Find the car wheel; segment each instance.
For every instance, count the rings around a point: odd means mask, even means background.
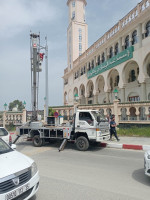
[[[43,145],[43,141],[40,137],[39,135],[35,135],[33,138],[33,145],[36,147],[41,147]]]
[[[89,147],[89,142],[87,138],[83,136],[81,136],[77,138],[76,142],[76,146],[78,150],[82,151],[86,151]]]

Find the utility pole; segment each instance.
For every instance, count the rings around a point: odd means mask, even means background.
[[[45,99],[46,97],[45,101],[46,113],[46,118],[48,115],[48,99],[49,101],[48,94],[48,48],[47,41],[47,37],[45,37],[46,42],[45,51]]]

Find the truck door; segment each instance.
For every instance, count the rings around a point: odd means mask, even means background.
[[[79,112],[79,121],[78,119],[76,126],[78,130],[79,127],[79,129],[84,130],[87,129],[85,130],[90,129],[94,126],[94,120],[90,113],[88,112]]]

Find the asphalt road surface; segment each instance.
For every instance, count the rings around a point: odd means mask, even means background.
[[[33,147],[31,142],[22,142],[17,144],[17,150],[29,156],[35,160],[38,166],[40,173],[40,187],[36,197],[32,198],[32,200],[146,200],[150,198],[150,177],[145,176],[143,166],[143,159],[144,151],[110,149],[95,147],[91,147],[88,151],[84,152],[77,151],[73,144],[68,144],[64,151],[58,153],[58,148],[60,144],[56,143],[57,144],[48,145],[39,148]]]

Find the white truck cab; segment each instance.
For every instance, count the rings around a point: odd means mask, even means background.
[[[77,111],[74,115],[74,130],[76,141],[77,148],[80,150],[86,150],[89,146],[89,142],[93,142],[91,141],[97,142],[106,141],[110,139],[109,127],[109,123],[108,121],[99,111],[95,110],[77,110]],[[83,137],[85,137],[87,141],[85,141],[87,142],[83,141]],[[87,143],[83,148],[83,144],[84,142]],[[80,141],[81,138],[82,142]],[[81,144],[82,143],[82,146]]]

